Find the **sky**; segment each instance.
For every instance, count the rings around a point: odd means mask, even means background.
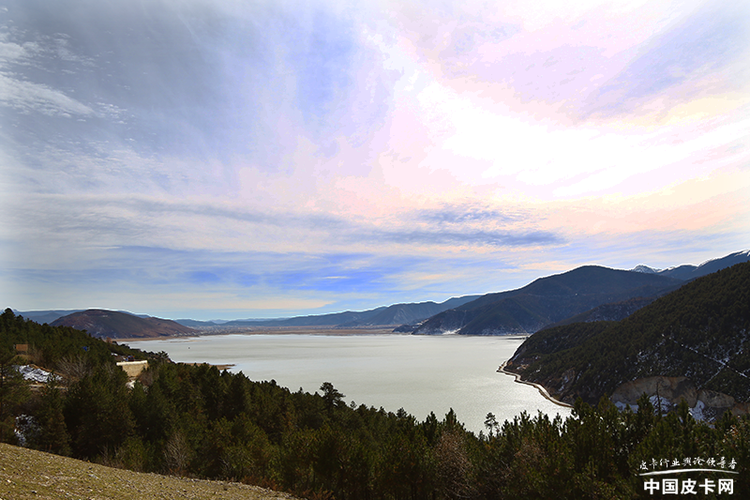
[[[261,0],[0,0],[0,305],[18,310],[108,308],[169,318],[236,319],[325,313],[515,289],[537,278],[591,263],[626,270],[642,263],[657,268],[701,262],[750,247],[750,3],[733,1],[517,1]]]

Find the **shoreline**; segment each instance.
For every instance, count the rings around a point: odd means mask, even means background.
[[[384,332],[382,327],[378,327],[343,329],[338,329],[327,327],[265,327],[265,328],[252,331],[236,332],[209,333],[173,336],[166,336],[124,339],[117,339],[118,344],[132,341],[170,340],[179,339],[189,340],[201,337],[206,337],[241,334],[249,335],[298,335],[303,334],[307,335],[336,336],[384,334],[389,335],[402,335],[391,331]],[[567,408],[573,408],[573,405],[563,402],[552,397],[542,385],[522,380],[519,374],[506,370],[507,360],[496,371],[514,377],[515,382],[536,388],[543,397],[555,405]],[[217,366],[220,370],[233,368],[235,364],[219,364],[212,366]],[[523,335],[508,336],[509,337],[522,339],[528,337]],[[192,362],[186,364],[204,364]]]
[[[118,344],[123,343],[141,341],[163,340],[194,339],[206,337],[234,335],[309,335],[332,336],[377,335],[412,335],[401,333],[393,333],[393,326],[338,328],[329,326],[271,327],[238,327],[201,329],[196,328],[194,333],[178,335],[164,335],[149,337],[119,338],[111,339]]]
[[[177,362],[185,365],[196,366],[207,365],[212,367],[216,367],[220,371],[228,370],[236,365],[234,363],[222,364],[215,364],[203,362]]]
[[[542,396],[549,401],[556,405],[568,408],[573,408],[573,405],[560,401],[552,397],[548,392],[542,385],[535,383],[522,380],[520,375],[509,371],[505,369],[507,362],[506,360],[498,369],[497,372],[512,376],[515,378],[515,382],[522,384],[531,386],[537,389]]]

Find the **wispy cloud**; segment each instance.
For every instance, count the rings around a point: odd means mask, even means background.
[[[622,71],[589,96],[590,113],[613,116],[638,112],[639,107],[658,96],[670,101],[688,100],[700,93],[716,94],[741,85],[739,78],[747,75],[747,67],[743,62],[750,54],[747,34],[750,27],[750,11],[735,4],[720,3],[706,5],[680,20],[641,49]],[[738,73],[723,81],[714,77],[726,70]],[[687,82],[694,83],[685,88]]]
[[[497,208],[486,204],[470,203],[461,203],[457,204],[446,204],[434,209],[424,209],[418,211],[418,219],[429,222],[434,222],[444,224],[469,224],[483,222],[489,222],[503,224],[515,222],[531,216],[529,212],[511,208]]]
[[[372,307],[396,301],[443,300],[451,295],[514,288],[537,276],[583,263],[672,265],[664,260],[701,261],[750,246],[750,182],[748,26],[750,11],[743,3],[657,0],[642,2],[593,1],[577,3],[369,1],[256,2],[193,0],[160,0],[149,3],[9,0],[0,14],[0,247],[0,298],[18,309],[100,306],[137,309],[144,312],[212,317],[211,310],[236,317]]]
[[[45,115],[78,116],[86,116],[93,115],[94,111],[89,107],[64,94],[45,85],[19,80],[0,74],[0,98],[3,104],[17,109],[25,113],[34,111]]]
[[[407,229],[398,231],[376,231],[371,236],[373,242],[381,241],[423,246],[484,247],[488,246],[500,248],[513,247],[530,247],[547,245],[564,244],[564,239],[552,232],[540,231],[526,232],[466,230],[462,231],[451,231],[441,230],[425,231]],[[353,235],[359,239],[361,235]]]

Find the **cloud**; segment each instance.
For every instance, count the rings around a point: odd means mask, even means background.
[[[0,74],[0,105],[10,106],[26,113],[34,111],[51,116],[69,116],[73,115],[82,116],[89,116],[95,114],[91,108],[61,92],[44,85],[11,78],[6,75]]]
[[[469,230],[457,231],[435,230],[431,231],[403,229],[394,231],[375,231],[371,233],[369,238],[373,241],[388,242],[404,245],[435,247],[445,246],[456,247],[483,247],[487,246],[500,248],[513,247],[529,247],[564,244],[565,240],[555,233],[546,231],[507,231],[485,230]],[[356,233],[349,236],[358,240],[362,238],[361,234]]]
[[[7,72],[0,82],[0,103],[22,110],[70,115],[80,119],[64,126],[42,122],[42,117],[8,114],[7,119],[15,146],[37,155],[40,148],[58,148],[57,156],[90,154],[85,148],[93,144],[100,151],[127,151],[148,161],[175,159],[196,169],[200,163],[221,163],[227,183],[238,169],[249,164],[263,172],[282,173],[289,171],[288,156],[300,137],[310,138],[319,154],[331,157],[338,149],[337,136],[359,144],[384,119],[390,82],[372,68],[378,56],[370,47],[362,44],[357,22],[351,16],[352,7],[337,9],[329,2],[302,4],[264,2],[253,6],[235,3],[154,1],[146,8],[122,1],[92,4],[83,9],[79,1],[63,1],[48,5],[32,0],[25,2],[11,2],[6,29],[0,55],[5,54]],[[51,165],[46,158],[39,163]]]
[[[190,5],[178,6],[169,2],[152,2],[147,10],[129,2],[113,2],[83,6],[81,2],[63,1],[52,4],[32,1],[12,4],[8,14],[15,26],[6,37],[22,47],[34,46],[37,50],[27,52],[9,67],[14,71],[23,71],[26,76],[25,86],[39,94],[45,89],[69,89],[74,92],[82,110],[119,110],[120,119],[126,117],[126,127],[116,127],[112,122],[105,125],[112,134],[106,139],[136,142],[140,150],[154,152],[180,147],[196,152],[219,145],[222,125],[215,119],[233,108],[221,92],[223,71],[212,45],[221,34],[220,25],[223,21],[214,9],[191,9]],[[89,135],[103,124],[95,121],[85,133]],[[77,135],[69,134],[70,141],[75,141]],[[99,117],[112,119],[101,112]],[[192,141],[181,142],[188,136]]]
[[[534,229],[534,216],[498,216],[499,210],[448,207],[434,211],[419,210],[382,220],[365,220],[322,212],[287,211],[270,208],[259,210],[236,204],[215,202],[209,199],[178,200],[139,196],[81,196],[73,199],[65,195],[25,196],[25,209],[11,214],[5,222],[28,242],[56,241],[81,252],[88,248],[133,245],[182,248],[197,250],[222,247],[228,250],[285,252],[294,251],[303,240],[309,252],[316,253],[329,249],[376,248],[387,254],[395,254],[405,247],[417,253],[431,248],[483,248],[532,247],[564,244],[565,238],[555,231]],[[51,266],[67,254],[62,251],[56,258],[48,257]]]
[[[501,209],[480,204],[467,202],[462,204],[445,204],[439,208],[418,210],[416,219],[420,220],[442,224],[462,224],[483,222],[508,223],[516,222],[523,218],[532,215],[511,208]]]
[[[711,77],[740,62],[747,72],[746,63],[748,52],[747,34],[750,27],[750,10],[734,4],[721,3],[715,4],[711,3],[695,11],[688,17],[654,38],[620,73],[603,85],[589,97],[588,113],[609,116],[636,111],[640,105],[658,95],[666,95],[670,89],[679,89],[679,93],[668,95],[670,100],[684,100],[701,91],[718,93],[736,85],[735,77],[728,81],[718,83]],[[711,81],[711,87],[707,88],[699,84],[688,89],[681,88],[687,81],[699,81],[708,77]]]
[[[329,310],[374,307],[387,301],[442,300],[451,295],[520,286],[544,273],[592,261],[619,263],[633,256],[656,267],[671,264],[649,261],[649,239],[657,257],[703,260],[746,246],[748,162],[747,7],[740,5],[663,1],[508,2],[390,2],[319,0],[304,2],[173,0],[99,2],[10,0],[0,22],[0,181],[2,298],[58,308],[72,296],[114,308],[180,310],[179,302],[196,307],[272,307],[274,303]]]

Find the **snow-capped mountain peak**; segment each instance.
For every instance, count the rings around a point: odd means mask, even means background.
[[[643,265],[642,264],[635,267],[630,271],[637,272],[648,274],[656,274],[660,272],[662,270]]]

